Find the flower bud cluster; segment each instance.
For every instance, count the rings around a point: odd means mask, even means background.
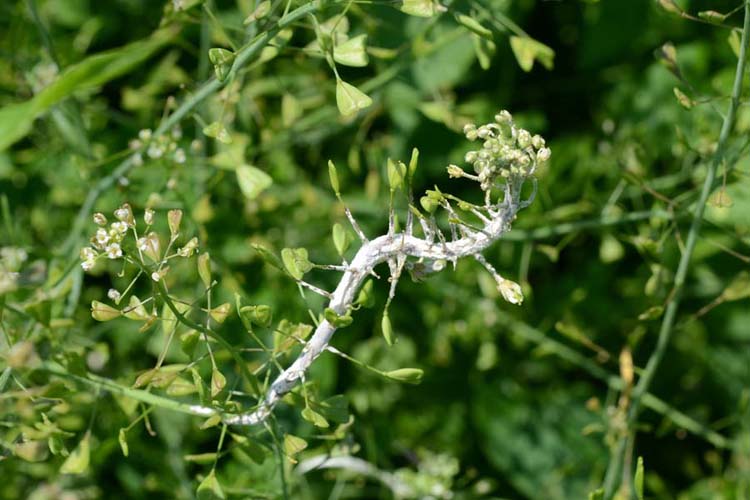
[[[134,139],[129,142],[129,148],[135,152],[132,158],[137,166],[141,165],[144,161],[141,152],[145,147],[146,154],[150,159],[169,158],[174,162],[178,164],[185,164],[187,157],[185,150],[179,146],[178,141],[182,138],[182,133],[180,127],[174,127],[169,135],[165,134],[154,136],[153,132],[149,129],[143,129],[139,131],[137,139]]]
[[[541,136],[532,134],[526,130],[516,126],[509,111],[502,111],[495,116],[494,122],[482,125],[478,127],[474,124],[470,123],[464,126],[464,135],[471,141],[482,141],[481,149],[467,152],[464,160],[472,165],[483,190],[488,191],[502,182],[509,179],[524,179],[533,175],[538,167],[543,165],[549,160],[551,153],[544,140]],[[449,173],[454,177],[462,176],[454,169],[458,167],[450,166],[454,171]]]
[[[136,219],[129,204],[124,204],[113,212],[116,221],[109,223],[105,215],[98,212],[93,215],[93,220],[98,228],[90,240],[90,245],[80,250],[81,266],[84,271],[90,271],[99,259],[107,259],[114,260],[124,257],[123,241],[131,232],[135,242],[135,247],[138,253],[138,260],[143,264],[158,263],[161,271],[161,265],[167,260],[174,257],[188,258],[198,251],[198,238],[192,238],[183,246],[175,249],[173,255],[165,255],[159,234],[149,230],[153,225],[155,217],[155,211],[149,207],[144,211],[143,218],[145,225],[143,236],[138,235]],[[168,214],[168,220],[170,231],[169,244],[166,251],[172,246],[179,234],[179,228],[182,217],[182,210],[170,210]]]

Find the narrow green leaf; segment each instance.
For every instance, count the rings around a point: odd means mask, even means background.
[[[126,429],[120,428],[118,435],[118,440],[123,456],[128,457],[129,451],[128,443],[127,442]]]
[[[394,343],[394,339],[392,327],[390,319],[387,310],[383,314],[381,322],[381,328],[383,336],[387,344],[391,347]]]
[[[634,477],[634,487],[636,495],[638,500],[643,500],[644,496],[644,464],[643,457],[639,455],[637,462],[636,471]]]
[[[418,384],[421,382],[424,373],[423,370],[415,368],[403,368],[385,372],[384,373],[385,376],[393,380],[411,384]]]
[[[492,40],[492,31],[483,26],[482,24],[473,18],[462,14],[457,14],[455,17],[458,22],[469,30],[481,37]]]
[[[335,194],[338,195],[340,194],[340,188],[339,181],[336,168],[334,163],[330,159],[328,162],[328,167],[330,182]]]
[[[31,131],[34,120],[54,105],[76,92],[95,88],[127,73],[148,59],[157,51],[174,38],[174,29],[163,29],[155,32],[147,39],[131,43],[123,47],[91,56],[69,67],[52,83],[28,101],[9,105],[0,109],[0,152],[25,136]]]
[[[349,235],[344,227],[339,223],[334,223],[332,230],[332,234],[334,245],[339,255],[343,256],[348,248],[351,241]]]
[[[211,272],[210,255],[207,251],[198,257],[197,262],[197,269],[201,280],[205,288],[209,288],[211,284],[211,279],[212,275]]]
[[[211,397],[214,398],[220,394],[226,385],[226,379],[224,375],[215,367],[212,372],[211,383]]]

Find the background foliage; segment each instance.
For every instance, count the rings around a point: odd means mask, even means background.
[[[656,2],[642,0],[563,1],[457,0],[432,17],[408,16],[396,2],[327,2],[313,11],[323,26],[340,34],[367,35],[368,64],[359,68],[337,64],[339,76],[368,94],[374,102],[354,116],[342,117],[336,107],[336,78],[316,48],[316,32],[309,16],[296,19],[219,88],[217,84],[167,135],[186,155],[142,153],[143,165],[119,170],[135,153],[128,145],[143,129],[160,130],[181,104],[197,97],[214,71],[208,48],[236,50],[264,30],[264,18],[242,24],[257,7],[252,0],[196,2],[32,0],[0,4],[0,199],[2,211],[0,285],[0,498],[190,498],[217,495],[239,498],[411,498],[581,498],[600,487],[617,442],[638,432],[625,462],[625,478],[635,474],[635,457],[644,459],[646,498],[745,498],[750,492],[750,437],[748,433],[750,204],[746,148],[750,117],[743,101],[694,254],[674,334],[634,430],[623,425],[631,385],[651,355],[708,160],[716,147],[738,57],[742,11],[717,23],[674,12],[733,11],[738,2]],[[105,376],[127,389],[164,354],[167,365],[189,361],[177,339],[165,348],[170,331],[165,317],[144,332],[130,319],[95,322],[88,305],[129,282],[117,265],[102,265],[84,276],[77,253],[95,230],[90,214],[130,203],[139,218],[147,205],[157,210],[157,227],[166,232],[166,210],[183,209],[183,233],[199,237],[201,252],[210,252],[214,279],[213,303],[268,304],[275,322],[311,323],[308,307],[318,315],[324,304],[260,258],[251,243],[273,248],[306,247],[314,263],[337,263],[330,227],[345,222],[342,206],[329,189],[327,159],[337,163],[344,197],[368,236],[387,230],[386,158],[408,160],[413,146],[421,152],[415,190],[439,188],[472,199],[471,185],[446,179],[445,165],[462,161],[469,147],[459,131],[466,122],[482,123],[507,108],[525,128],[544,135],[554,154],[540,176],[537,201],[521,214],[511,233],[485,254],[497,269],[522,284],[527,298],[520,308],[502,301],[481,265],[467,260],[422,282],[402,281],[389,315],[399,342],[389,348],[381,336],[380,317],[389,288],[384,280],[374,282],[375,307],[354,312],[354,323],[333,338],[336,348],[382,371],[417,365],[425,371],[421,386],[398,385],[331,354],[319,358],[308,378],[316,398],[345,395],[353,422],[336,429],[317,430],[291,405],[280,406],[267,429],[205,427],[205,419],[138,401],[83,381]],[[219,392],[249,406],[247,384],[229,350],[216,348],[216,362],[228,382]],[[170,270],[170,289],[187,301],[205,297],[193,259]],[[209,388],[213,371],[202,343],[193,357],[196,378],[182,377],[187,393]],[[258,348],[234,311],[218,330],[236,350]],[[303,472],[293,464],[326,453],[362,458],[341,468]],[[313,281],[327,290],[335,285],[336,273],[313,270]],[[483,37],[455,15],[468,15],[491,33]],[[189,402],[176,388],[153,387],[151,392]],[[263,341],[282,351],[283,337],[263,330]],[[309,446],[299,455],[293,448],[287,436],[300,436]],[[252,351],[241,352],[251,370],[262,363]],[[153,286],[140,280],[133,291],[147,297]],[[269,19],[278,19],[287,4],[275,4]],[[555,51],[530,45],[529,36]],[[511,48],[513,35],[528,45]],[[435,4],[412,2],[411,11]]]

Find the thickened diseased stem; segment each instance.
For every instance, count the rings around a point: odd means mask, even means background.
[[[465,257],[473,257],[483,264],[493,276],[503,297],[511,303],[520,304],[523,299],[519,285],[500,276],[495,269],[481,256],[481,252],[507,232],[518,211],[529,205],[533,198],[521,201],[521,191],[525,181],[530,180],[535,183],[534,174],[538,165],[544,164],[549,158],[550,152],[543,139],[515,126],[509,113],[504,111],[495,116],[495,122],[477,127],[470,123],[463,130],[470,141],[480,140],[482,146],[479,150],[467,152],[466,161],[472,164],[477,175],[467,173],[455,165],[448,166],[448,174],[453,178],[464,177],[479,183],[484,195],[484,208],[467,204],[450,195],[444,195],[438,191],[430,191],[419,201],[430,214],[440,207],[449,212],[452,240],[448,241],[437,226],[432,215],[429,220],[420,216],[425,238],[414,237],[412,224],[408,224],[405,232],[393,234],[390,228],[387,234],[369,241],[361,234],[362,244],[351,263],[345,266],[345,271],[336,289],[330,296],[329,308],[339,315],[348,314],[365,279],[374,272],[374,268],[381,263],[388,263],[391,273],[391,298],[403,266],[408,258],[419,262],[419,273],[427,274],[443,270],[445,262],[454,262]],[[225,423],[239,425],[253,425],[263,422],[283,396],[291,391],[321,353],[328,349],[336,327],[324,318],[296,360],[279,374],[269,388],[260,404],[253,411],[225,418]],[[482,226],[478,227],[462,222],[448,200],[457,202],[460,210],[470,212],[481,221]],[[493,204],[493,192],[496,188],[503,191],[502,199]],[[354,227],[359,228],[348,210],[347,215]]]
[[[510,228],[507,221],[512,220],[517,210],[517,204],[509,203],[507,209],[499,213],[480,231],[469,233],[465,237],[442,245],[402,233],[381,236],[364,244],[357,253],[333,294],[329,307],[339,314],[345,314],[352,305],[357,293],[365,280],[377,265],[402,256],[423,259],[429,262],[444,261],[455,261],[461,258],[479,254]],[[320,354],[327,348],[336,328],[324,319],[319,325],[297,359],[275,379],[258,409],[250,413],[227,418],[226,424],[253,425],[261,422],[267,418],[273,408],[284,395],[290,392]]]

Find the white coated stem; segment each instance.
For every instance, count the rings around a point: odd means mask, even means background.
[[[491,212],[491,217],[481,231],[465,230],[462,237],[450,242],[436,242],[423,239],[404,233],[384,235],[363,243],[345,272],[332,295],[328,307],[343,316],[351,307],[362,284],[377,265],[392,259],[397,261],[409,257],[431,261],[450,261],[455,263],[459,258],[477,255],[510,229],[510,223],[520,207],[519,202],[507,190],[505,198],[499,209]],[[283,396],[291,391],[316,359],[327,348],[336,328],[324,319],[319,325],[295,361],[276,378],[269,388],[263,400],[254,411],[225,418],[225,423],[235,425],[255,425],[266,420],[275,406]]]

